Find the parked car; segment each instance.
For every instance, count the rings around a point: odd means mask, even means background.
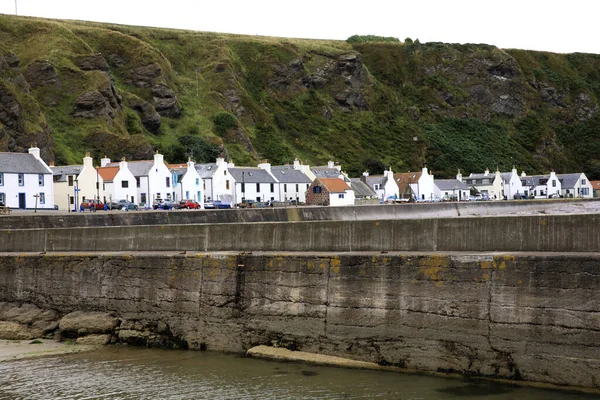
[[[253,200],[243,200],[241,203],[237,204],[237,207],[240,208],[253,208],[253,207],[256,202]]]
[[[216,208],[214,203],[210,201],[209,202],[205,202],[204,204],[204,208],[207,209],[214,209]]]
[[[138,210],[138,206],[128,200],[126,200],[122,199],[115,203],[112,208],[114,209],[123,210],[123,209],[127,211],[132,210],[136,211]]]
[[[160,199],[162,200],[158,200],[153,204],[153,208],[156,210],[160,209],[161,210],[171,210],[174,208],[178,208],[178,203],[174,202],[170,200],[164,200]]]
[[[179,208],[184,209],[197,209],[201,208],[199,203],[193,200],[188,200],[181,200],[179,203]]]
[[[214,204],[214,208],[221,209],[226,209],[231,208],[231,205],[226,203],[222,203],[221,201],[214,201],[213,204]]]
[[[90,200],[85,200],[80,204],[80,208],[89,209],[93,206],[96,210],[102,210],[104,207],[104,203],[99,200],[89,199]]]

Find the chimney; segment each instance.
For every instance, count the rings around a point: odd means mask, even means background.
[[[35,142],[34,144],[33,142],[32,147],[29,148],[28,153],[34,155],[35,159],[41,160],[40,155],[40,149],[37,147],[35,147]]]
[[[187,169],[189,170],[191,170],[195,169],[195,163],[190,159],[192,158],[189,158],[187,164]]]
[[[83,159],[83,164],[84,168],[87,167],[93,168],[93,159],[90,155],[90,152],[86,152],[86,156]]]
[[[295,159],[293,164],[293,168],[296,170],[299,170],[301,165],[300,161],[296,158]]]
[[[523,171],[522,170],[521,177],[525,177],[526,175],[527,174]]]
[[[122,157],[122,159],[119,165],[120,170],[126,169],[127,168],[127,164],[126,159],[125,157]]]
[[[427,166],[425,165],[422,169],[422,175],[429,175],[428,172]]]
[[[54,167],[55,166],[54,161],[50,161],[50,162],[49,166],[52,167]]]
[[[516,175],[518,174],[517,170],[513,165],[512,172],[511,170],[512,175]]]
[[[334,161],[328,161],[327,165],[329,169],[330,168],[334,168],[335,166],[335,165]]]
[[[111,159],[109,158],[105,155],[104,158],[101,159],[101,167],[105,167],[107,165],[111,162]]]
[[[218,157],[216,160],[216,166],[218,167],[224,164],[225,162],[224,158],[222,157]]]
[[[368,177],[369,176],[369,172],[367,171],[365,171],[361,174],[365,177]]]
[[[489,170],[490,169],[486,168],[484,173],[484,177],[485,176],[489,175]]]
[[[462,175],[460,170],[459,168],[456,176],[456,178],[457,180],[462,182]]]
[[[164,164],[164,159],[163,155],[158,153],[158,150],[154,155],[154,165],[157,166],[161,164]]]
[[[259,165],[258,163],[258,167],[269,172],[270,174],[271,170],[271,164],[267,161],[269,160],[262,160],[262,161]]]

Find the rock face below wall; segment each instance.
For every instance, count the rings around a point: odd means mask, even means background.
[[[311,253],[283,254],[237,254],[231,253],[159,255],[42,255],[0,257],[0,301],[33,304],[61,315],[85,310],[99,328],[83,330],[71,313],[70,330],[80,335],[95,334],[112,335],[113,340],[144,345],[167,345],[178,343],[184,347],[240,352],[259,344],[274,345],[427,371],[451,371],[465,374],[519,379],[575,386],[600,388],[600,302],[596,295],[600,282],[600,259],[597,254],[577,255],[408,254],[348,253],[337,256]]]

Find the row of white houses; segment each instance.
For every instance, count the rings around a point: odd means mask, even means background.
[[[83,163],[79,165],[60,166],[48,165],[40,158],[40,150],[34,146],[26,153],[0,153],[0,202],[11,208],[76,210],[83,200],[98,199],[104,203],[125,199],[148,209],[156,200],[178,201],[188,199],[202,203],[218,201],[232,205],[248,200],[261,202],[280,201],[325,205],[348,205],[374,203],[404,198],[426,201],[441,199],[466,200],[474,192],[493,200],[523,198],[577,197],[582,198],[593,197],[594,186],[583,173],[571,174],[554,174],[528,176],[524,172],[519,175],[514,167],[512,171],[464,175],[459,172],[455,179],[435,179],[425,167],[419,172],[393,173],[391,169],[384,171],[383,175],[369,175],[366,171],[361,178],[349,178],[336,163],[329,162],[327,166],[310,167],[295,160],[292,165],[274,166],[265,161],[255,167],[237,167],[221,158],[210,164],[196,164],[191,160],[184,164],[166,164],[161,154],[156,153],[152,160],[114,162],[105,157],[100,160],[100,166],[96,167],[89,153],[83,158]]]

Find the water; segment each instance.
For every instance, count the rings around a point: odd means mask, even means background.
[[[153,399],[208,399],[212,400],[231,399],[260,399],[297,400],[320,399],[334,400],[363,399],[440,400],[450,399],[533,400],[551,400],[600,399],[600,396],[535,389],[478,381],[447,379],[388,372],[323,367],[304,364],[273,362],[209,352],[177,351],[116,347],[94,352],[0,363],[0,400],[72,399],[83,400],[99,399],[124,400]]]

